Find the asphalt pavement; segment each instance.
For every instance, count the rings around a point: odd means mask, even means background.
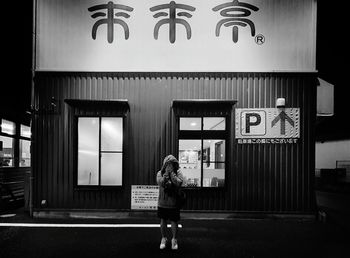
[[[317,220],[285,219],[247,219],[203,220],[183,219],[179,231],[179,250],[173,251],[169,248],[163,251],[159,250],[160,236],[157,217],[120,219],[33,219],[20,209],[12,211],[2,212],[0,219],[0,257],[85,257],[202,257],[255,257],[279,257],[350,257],[350,233],[348,229],[337,224],[324,222]],[[3,223],[27,223],[55,225],[55,227],[11,226]],[[63,227],[68,225],[73,227]],[[153,227],[143,227],[149,225]]]

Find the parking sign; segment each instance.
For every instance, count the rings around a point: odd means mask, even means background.
[[[263,110],[251,110],[249,111],[242,111],[240,114],[241,124],[240,129],[242,137],[243,136],[262,136],[266,135],[266,112]]]
[[[249,141],[249,143],[266,143],[266,141],[254,141],[254,139],[294,139],[300,137],[300,108],[272,108],[250,109],[246,109],[236,109],[236,139],[253,139],[253,141]],[[293,143],[297,141],[278,141],[274,140],[267,142],[282,142],[280,143],[289,142]]]

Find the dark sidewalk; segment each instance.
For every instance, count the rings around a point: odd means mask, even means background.
[[[181,223],[183,227],[179,233],[179,250],[175,252],[169,250],[159,251],[160,233],[158,228],[62,228],[0,227],[0,257],[116,257],[250,257],[349,257],[350,251],[350,233],[347,228],[333,223],[325,223],[313,220],[287,219],[236,219],[214,220],[201,220],[183,219]],[[32,219],[20,208],[16,216],[9,218],[0,218],[0,223],[16,223],[23,222],[48,223],[129,224],[158,224],[158,219],[154,217],[143,218],[115,219]]]

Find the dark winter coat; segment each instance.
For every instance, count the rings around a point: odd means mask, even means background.
[[[179,163],[177,159],[172,155],[168,155],[163,161],[163,165],[161,170],[157,172],[157,184],[159,185],[159,189],[158,206],[164,208],[176,208],[176,194],[181,186],[183,182],[183,176],[179,167]]]

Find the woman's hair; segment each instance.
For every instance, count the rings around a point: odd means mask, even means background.
[[[173,169],[174,173],[178,174],[177,173],[177,172],[179,169],[179,163],[177,159],[172,155],[169,155],[164,158],[163,165],[161,169],[161,173],[162,175],[164,174],[166,169],[169,166],[167,165],[171,165]]]

